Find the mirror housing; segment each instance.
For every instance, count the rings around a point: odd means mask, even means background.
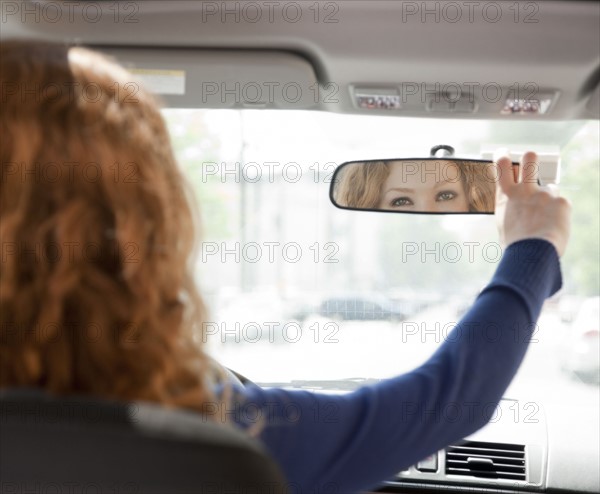
[[[488,160],[460,159],[452,157],[429,157],[421,158],[356,161],[343,163],[335,170],[330,187],[330,199],[335,206],[342,209],[388,212],[432,214],[494,214],[497,170],[493,162]],[[519,166],[517,162],[512,166]]]

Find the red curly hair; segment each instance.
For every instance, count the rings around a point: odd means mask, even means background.
[[[210,378],[220,375],[201,348],[204,307],[193,281],[191,265],[195,250],[194,215],[182,175],[178,169],[163,118],[153,97],[136,83],[128,72],[107,58],[84,48],[29,41],[4,41],[0,47],[0,80],[3,94],[0,108],[1,162],[0,236],[2,244],[0,287],[0,387],[39,387],[56,394],[86,394],[115,399],[148,401],[200,410],[203,403],[212,398]]]

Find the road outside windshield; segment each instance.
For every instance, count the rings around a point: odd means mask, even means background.
[[[336,209],[329,201],[329,184],[335,165],[351,160],[427,156],[432,145],[451,144],[459,157],[480,158],[482,151],[504,145],[515,151],[561,153],[561,194],[573,201],[573,237],[563,261],[564,289],[546,303],[523,365],[506,396],[548,400],[558,396],[598,407],[599,201],[599,122],[514,122],[463,121],[336,115],[314,112],[282,111],[164,110],[180,164],[192,185],[201,212],[202,248],[197,261],[197,279],[211,313],[205,324],[207,350],[222,363],[260,384],[289,383],[315,389],[348,389],[370,379],[380,379],[406,372],[425,361],[448,335],[492,275],[501,256],[494,217],[482,215],[450,217],[356,212]]]

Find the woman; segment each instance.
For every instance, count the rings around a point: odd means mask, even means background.
[[[204,354],[200,342],[204,309],[191,277],[194,219],[161,115],[152,96],[132,82],[125,71],[105,57],[88,50],[34,42],[3,42],[0,49],[2,100],[0,119],[2,172],[0,222],[3,250],[0,286],[0,388],[36,387],[58,395],[84,394],[122,400],[141,400],[198,411],[216,420],[230,419],[231,426],[251,427],[292,482],[307,492],[348,492],[370,488],[404,468],[482,427],[487,421],[518,368],[526,350],[529,332],[540,312],[543,301],[561,286],[558,257],[564,250],[568,235],[568,204],[540,190],[535,182],[519,182],[513,177],[510,160],[504,156],[497,164],[501,173],[496,208],[501,236],[508,247],[495,275],[451,336],[425,364],[409,373],[340,397],[250,386],[233,395],[217,393],[220,371]],[[449,423],[425,411],[442,410],[451,405],[460,418]],[[491,342],[480,329],[493,323],[497,337]],[[536,156],[531,152],[524,157],[528,171]]]
[[[402,161],[386,161],[350,163],[342,168],[336,177],[338,181],[334,190],[334,200],[339,206],[362,209],[391,210],[422,212],[481,212],[494,213],[494,203],[495,180],[491,172],[492,164],[484,162],[474,162],[455,160],[445,160],[423,161],[404,160]]]

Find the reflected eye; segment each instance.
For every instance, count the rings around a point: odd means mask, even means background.
[[[436,197],[436,201],[439,202],[448,201],[454,199],[458,196],[458,194],[452,191],[443,191],[439,193],[438,193]]]
[[[390,206],[395,207],[403,207],[413,205],[413,203],[410,198],[406,197],[400,197],[395,199],[390,202]]]

